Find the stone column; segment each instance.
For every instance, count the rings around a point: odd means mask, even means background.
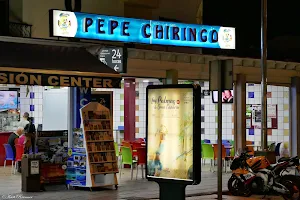
[[[172,70],[167,70],[166,73],[166,82],[164,83],[169,84],[178,84],[178,71],[174,69],[170,69]]]
[[[291,78],[290,97],[290,136],[289,140],[291,156],[295,156],[300,155],[300,145],[297,144],[300,144],[300,122],[299,124],[300,116],[300,77],[293,77]]]
[[[135,83],[135,79],[124,79],[124,140],[131,141],[135,140],[135,126],[136,118],[135,114],[136,110],[136,98]]]
[[[243,74],[237,74],[234,93],[235,98],[234,105],[234,131],[235,151],[236,151],[241,148],[245,148],[246,144],[246,76]]]

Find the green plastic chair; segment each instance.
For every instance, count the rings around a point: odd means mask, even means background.
[[[124,164],[131,165],[131,181],[133,178],[133,166],[136,162],[133,158],[133,156],[130,148],[128,147],[121,146],[121,151],[122,157],[121,161],[120,174],[120,179],[121,177],[122,171],[121,173],[122,167]]]
[[[205,159],[207,159],[211,160],[211,166],[210,170],[212,170],[214,157],[214,152],[213,148],[211,144],[203,144],[201,145],[202,149],[202,158],[204,162],[205,165]]]
[[[120,150],[117,142],[114,142],[114,145],[116,157],[118,164],[119,167],[120,165],[120,158],[121,158],[120,154]]]
[[[115,151],[116,155],[116,157],[119,157],[120,155],[119,146],[118,148],[118,143],[116,142],[114,142]]]
[[[268,146],[269,146],[275,142],[272,141],[268,141]]]
[[[234,157],[235,156],[235,152],[234,147],[230,150],[230,156]]]
[[[275,151],[276,145],[275,143],[271,143],[268,148],[269,148],[269,151]]]

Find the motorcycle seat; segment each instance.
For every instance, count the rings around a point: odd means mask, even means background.
[[[278,163],[281,162],[289,161],[291,158],[287,157],[283,157],[279,159],[278,162]]]

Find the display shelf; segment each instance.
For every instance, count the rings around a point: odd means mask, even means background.
[[[99,142],[113,142],[115,140],[91,140],[87,141],[88,143]]]
[[[109,163],[113,163],[118,161],[114,160],[112,161],[105,161],[93,162],[89,162],[92,164],[96,164]]]
[[[64,131],[38,131],[37,134],[38,137],[66,137],[68,136],[68,132],[66,130]]]
[[[95,175],[98,174],[103,174],[114,173],[118,173],[118,171],[113,171],[109,172],[103,172],[91,173]],[[108,186],[108,185],[107,184],[107,186]]]
[[[108,150],[106,151],[90,151],[87,153],[98,153],[111,152],[115,152],[115,150]]]
[[[90,121],[110,121],[110,119],[90,119]]]
[[[52,136],[54,137],[48,136],[44,137],[42,136],[37,137],[40,138],[67,138],[69,136]]]
[[[86,176],[87,180],[86,185],[88,187],[105,187],[111,185],[118,185],[116,174],[118,171],[118,160],[115,153],[115,150],[113,134],[113,128],[111,112],[109,109],[97,102],[92,102],[84,106],[81,110],[81,114],[82,124],[84,135],[84,145],[86,149],[87,163],[86,165],[87,169]]]

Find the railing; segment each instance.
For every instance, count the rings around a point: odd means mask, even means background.
[[[10,36],[17,37],[21,37],[30,38],[31,36],[31,29],[32,25],[20,23],[10,22],[9,25],[9,30]]]

